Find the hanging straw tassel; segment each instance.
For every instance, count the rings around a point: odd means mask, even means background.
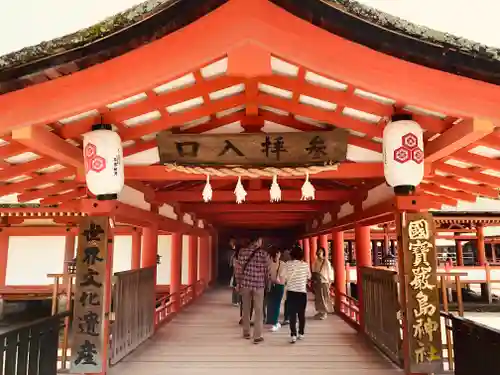
[[[210,202],[212,199],[212,192],[213,194],[212,188],[210,182],[210,177],[211,176],[207,175],[206,184],[204,188],[202,194],[204,203],[205,202]]]
[[[239,204],[243,203],[245,200],[247,193],[244,188],[241,182],[241,177],[238,177],[238,181],[234,191],[236,198],[236,203]]]
[[[302,200],[314,200],[315,198],[315,189],[314,187],[309,180],[309,173],[306,173],[306,179],[301,189],[302,194],[301,199]]]
[[[276,202],[281,201],[281,190],[279,185],[278,184],[277,179],[277,175],[274,175],[270,189],[270,201],[272,202]]]

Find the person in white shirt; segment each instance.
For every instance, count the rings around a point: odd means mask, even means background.
[[[315,296],[315,308],[317,312],[315,318],[322,320],[326,319],[328,313],[331,312],[330,286],[334,280],[334,275],[332,266],[326,256],[326,250],[323,248],[319,248],[316,253],[316,259],[312,266],[312,276],[313,288]]]
[[[311,272],[308,264],[304,260],[304,251],[299,247],[294,247],[291,252],[291,260],[286,263],[285,279],[287,291],[287,299],[289,311],[291,343],[295,343],[299,339],[303,339],[305,327],[305,313],[307,305],[307,283],[311,276]],[[297,317],[299,325],[297,333]]]
[[[271,331],[275,332],[281,328],[279,321],[281,302],[283,298],[285,286],[284,287],[285,279],[286,263],[280,260],[281,254],[280,249],[273,247],[269,250],[270,256],[270,266],[269,273],[270,285],[267,297],[267,315],[266,324],[272,324]]]

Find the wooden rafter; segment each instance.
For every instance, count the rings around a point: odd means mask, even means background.
[[[476,143],[494,148],[499,135],[493,132],[493,124],[473,117],[500,119],[500,111],[489,103],[498,96],[498,89],[490,85],[412,65],[357,46],[325,33],[266,2],[258,0],[247,4],[243,1],[232,3],[183,30],[119,58],[55,81],[5,95],[0,100],[0,109],[5,109],[2,125],[7,145],[0,147],[0,157],[4,159],[27,152],[35,152],[40,158],[20,165],[11,165],[4,161],[0,171],[0,182],[25,175],[32,178],[18,184],[0,186],[0,193],[20,193],[20,199],[39,197],[45,204],[86,195],[78,182],[58,182],[82,165],[81,149],[66,141],[71,140],[80,146],[83,133],[102,118],[116,126],[123,140],[133,144],[123,150],[126,157],[155,147],[154,134],[161,130],[178,129],[184,124],[209,116],[210,121],[184,131],[190,133],[207,131],[238,121],[247,133],[260,130],[266,121],[281,124],[302,131],[318,130],[316,126],[298,120],[295,116],[303,116],[317,122],[345,128],[355,133],[349,137],[349,144],[380,154],[382,146],[379,142],[387,119],[394,111],[394,107],[403,108],[408,104],[443,112],[448,116],[444,119],[424,114],[414,114],[414,118],[427,130],[426,137],[431,139],[426,146],[428,160],[435,163],[435,170],[447,173],[452,176],[427,176],[420,189],[441,204],[456,203],[458,199],[474,202],[477,196],[497,198],[500,178],[480,173],[489,168],[500,173],[500,161],[468,152]],[[169,172],[158,166],[135,166],[126,168],[126,178],[135,182],[177,178],[197,180],[202,177]],[[373,163],[369,166],[344,164],[336,171],[316,178],[379,178],[383,175],[380,163]],[[297,67],[297,73],[294,77],[270,73],[270,54],[282,56],[284,61]],[[200,64],[217,61],[227,55],[229,59],[227,72],[205,80]],[[194,74],[194,84],[164,93],[157,93],[156,87],[187,74]],[[346,90],[332,89],[305,79],[308,72],[320,75],[346,85]],[[174,113],[169,112],[168,107],[200,97],[204,100],[202,105]],[[245,91],[212,101],[210,94],[241,84],[245,84]],[[167,66],[155,62],[165,56],[163,51],[189,44],[189,50],[172,57]],[[161,117],[136,126],[127,125],[128,120],[158,110]],[[377,122],[366,121],[344,114],[346,107],[379,117]],[[259,90],[259,84],[269,85],[292,93],[287,99]],[[330,102],[337,106],[334,111],[303,103],[304,97]],[[395,100],[395,104],[374,100],[358,94],[358,88]],[[96,110],[98,114],[68,123],[57,117],[69,117],[89,110]],[[39,176],[35,172],[59,163],[66,168],[58,174],[52,173]],[[481,169],[472,170],[450,166],[444,162],[451,159],[463,161]],[[220,25],[226,14],[231,15],[230,23],[234,29],[230,36]],[[145,97],[129,104],[117,106],[110,104],[140,94]],[[203,48],[194,47],[196,33],[202,33],[206,38]],[[64,185],[76,188],[58,197],[50,196]],[[35,105],[41,96],[53,98],[46,106]],[[241,111],[219,118],[219,113],[241,107]],[[336,52],[320,47],[319,40],[336,47]],[[368,59],[373,63],[367,69],[354,62]],[[130,79],[129,71],[139,60],[141,66]],[[464,99],[463,92],[473,92],[476,97]],[[34,191],[30,190],[50,183],[56,184]],[[272,112],[269,108],[284,111],[287,115]],[[432,82],[435,89],[429,92],[427,84]],[[105,75],[110,83],[98,82]],[[20,126],[24,128],[14,130],[11,138],[8,131]],[[248,65],[249,57],[259,62]],[[275,22],[278,15],[287,21]],[[459,116],[465,119],[452,125]],[[291,34],[285,25],[295,28]],[[475,185],[462,179],[480,182]],[[55,131],[46,129],[49,124]],[[103,89],[96,92],[97,85]]]

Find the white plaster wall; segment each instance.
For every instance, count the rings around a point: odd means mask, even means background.
[[[188,284],[189,260],[189,236],[187,235],[183,235],[182,238],[182,273],[181,282],[184,286]]]
[[[495,213],[500,212],[500,200],[478,197],[476,202],[471,202],[459,201],[458,206],[451,206],[443,205],[440,211],[443,212],[493,212]]]
[[[47,274],[52,273],[62,273],[63,269],[65,242],[65,236],[13,236],[9,238],[9,246],[6,279],[6,285],[47,285],[52,283],[52,279],[47,278]]]
[[[353,211],[353,206],[348,203],[344,203],[341,207],[339,212],[338,214],[338,218],[341,218],[351,214],[355,211]]]
[[[362,202],[363,209],[368,208],[394,197],[394,191],[390,186],[385,183],[383,183],[369,190],[366,200]]]
[[[159,207],[159,214],[163,216],[177,220],[177,215],[176,215],[173,207],[167,204],[165,204]]]
[[[202,238],[198,237],[198,272],[197,279],[200,280],[201,278],[201,239]]]
[[[63,273],[63,268],[65,241],[65,236],[12,236],[9,240],[9,248],[6,281],[6,285],[48,285],[52,283],[52,279],[46,278],[48,273]],[[119,235],[114,237],[113,273],[130,270],[131,266],[132,244],[132,235]],[[170,284],[171,236],[161,234],[158,238],[158,253],[161,257],[161,263],[158,267],[157,280],[158,285]],[[187,285],[189,265],[188,261],[189,253],[188,249],[190,236],[184,235],[182,239],[183,246],[182,257],[183,262],[182,277],[182,283]],[[75,254],[76,252],[77,241],[75,241]]]
[[[118,200],[123,203],[148,211],[150,210],[151,206],[149,203],[144,200],[144,194],[141,192],[130,187],[125,185],[123,189],[119,195]]]
[[[171,248],[172,243],[170,235],[158,235],[158,253],[161,257],[161,263],[157,267],[157,284],[160,285],[170,284],[171,274],[170,270]]]
[[[113,264],[113,273],[119,272],[126,271],[131,269],[132,243],[132,235],[118,235],[114,237],[114,241]]]

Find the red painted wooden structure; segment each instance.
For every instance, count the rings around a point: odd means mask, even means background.
[[[389,224],[383,232],[370,234],[370,226],[394,222],[395,214],[405,211],[425,211],[486,198],[497,199],[500,187],[499,136],[498,132],[500,87],[484,78],[461,76],[383,53],[329,32],[328,27],[308,22],[292,1],[231,0],[183,28],[107,61],[61,75],[56,65],[35,71],[45,79],[28,83],[18,90],[8,90],[0,98],[0,132],[3,144],[0,148],[0,196],[15,196],[19,203],[38,201],[41,208],[0,209],[2,217],[0,239],[0,283],[4,287],[9,235],[66,235],[67,243],[66,261],[72,257],[75,230],[82,215],[106,215],[114,221],[113,233],[133,235],[131,268],[155,266],[159,234],[172,234],[170,300],[158,310],[158,323],[180,310],[186,294],[181,285],[182,235],[189,235],[189,292],[193,298],[216,277],[216,231],[221,228],[289,228],[296,231],[309,261],[315,260],[317,245],[327,248],[329,236],[333,239],[333,264],[336,272],[335,297],[337,311],[355,321],[364,321],[357,304],[347,296],[344,281],[343,240],[353,240],[358,267],[372,264],[370,240],[382,240],[387,250],[394,233]],[[213,177],[214,199],[207,205],[200,199],[206,176],[170,171],[158,164],[155,136],[159,131],[170,130],[181,133],[291,131],[327,130],[329,124],[350,130],[348,157],[336,170],[312,175],[317,197],[313,202],[300,202],[300,177],[280,178],[285,202],[269,203],[269,179],[244,180],[249,195],[244,205],[234,204],[234,177]],[[384,184],[381,137],[384,127],[394,113],[410,113],[425,131],[425,179],[414,196],[396,197]],[[96,201],[85,188],[81,136],[102,120],[115,126],[124,143],[126,192],[135,197],[109,202]],[[478,265],[486,264],[482,224],[477,226]],[[52,219],[53,227],[29,227],[32,218]],[[183,222],[185,212],[204,222],[203,228]],[[173,205],[178,219],[165,217],[162,207]],[[198,253],[201,267],[198,278]]]

